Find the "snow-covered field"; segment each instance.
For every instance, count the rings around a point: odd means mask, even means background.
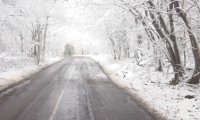
[[[24,57],[20,57],[18,56],[14,57],[9,55],[5,53],[1,53],[3,54],[0,54],[0,92],[3,88],[4,89],[10,85],[14,84],[26,78],[32,74],[33,74],[46,67],[60,60],[62,59],[60,58],[49,58],[44,61],[46,62],[42,62],[40,65],[36,65],[33,59],[32,58]]]
[[[200,120],[200,85],[192,85],[182,82],[178,85],[175,86],[169,85],[170,75],[167,75],[161,72],[156,71],[155,68],[148,66],[142,66],[144,67],[139,66],[135,63],[129,60],[119,61],[114,61],[111,57],[107,56],[89,56],[93,59],[98,62],[109,75],[115,83],[121,87],[125,88],[129,93],[136,97],[136,100],[142,104],[151,112],[168,120]],[[189,96],[195,97],[191,99],[184,97]]]

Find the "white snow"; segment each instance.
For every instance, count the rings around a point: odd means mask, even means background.
[[[39,65],[37,65],[35,64],[33,59],[32,58],[24,57],[15,56],[11,56],[5,53],[1,53],[3,54],[0,54],[0,90],[1,90],[7,87],[12,84],[16,83],[24,79],[33,74],[46,67],[62,59],[61,57],[51,58],[46,58],[46,60]]]
[[[175,86],[169,85],[169,81],[170,77],[161,72],[155,71],[155,68],[147,66],[142,67],[138,65],[132,61],[128,60],[118,61],[114,61],[111,57],[104,55],[103,56],[99,55],[100,56],[89,56],[93,59],[99,63],[112,79],[116,84],[125,89],[139,100],[143,105],[147,107],[149,111],[153,113],[163,117],[169,120],[200,120],[200,85],[189,85],[184,81],[179,84]],[[186,95],[193,95],[196,97],[191,99],[185,98]]]

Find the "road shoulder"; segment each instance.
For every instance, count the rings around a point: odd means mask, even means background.
[[[23,68],[21,69],[20,69],[14,73],[14,75],[10,73],[9,74],[9,70],[6,74],[8,74],[4,77],[0,77],[0,93],[2,97],[2,94],[7,93],[5,92],[10,90],[8,89],[10,89],[25,82],[26,81],[32,76],[35,75],[40,72],[52,66],[57,63],[61,62],[64,59],[60,58],[58,59],[56,59],[51,61],[44,64],[38,65],[33,66],[35,67],[29,66],[31,67],[27,66]],[[10,74],[14,76],[11,77],[9,76]]]
[[[117,80],[118,78],[111,74],[110,73],[106,67],[107,66],[102,65],[99,61],[96,60],[92,57],[89,58],[91,59],[98,64],[98,65],[105,75],[116,85],[120,88],[122,88],[124,92],[128,94],[136,103],[148,112],[154,117],[156,118],[154,119],[161,120],[166,120],[168,119],[164,117],[166,116],[164,116],[158,111],[153,108],[147,103],[146,103],[144,99],[137,94],[135,93],[130,89],[129,89],[121,84],[119,80]]]

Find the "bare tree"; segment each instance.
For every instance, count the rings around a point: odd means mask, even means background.
[[[176,11],[176,12],[181,19],[182,17],[182,19],[185,24],[189,37],[189,38],[191,42],[192,50],[195,62],[195,67],[194,72],[191,79],[188,83],[195,84],[199,83],[200,75],[200,49],[196,38],[193,33],[190,25],[188,21],[187,14],[188,13],[186,13],[180,8],[179,1],[175,0],[171,0],[172,4],[173,4]]]

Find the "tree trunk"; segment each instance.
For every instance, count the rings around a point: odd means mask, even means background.
[[[174,84],[172,85],[178,84],[180,80],[179,78],[183,76],[183,69],[180,62],[177,61],[177,58],[181,59],[178,51],[178,47],[176,43],[172,41],[176,41],[176,39],[174,35],[169,37],[171,38],[170,39],[173,43],[173,47],[172,45],[168,38],[167,39],[166,35],[170,35],[169,31],[168,30],[164,21],[164,20],[159,12],[156,13],[158,16],[160,23],[160,25],[156,19],[156,18],[154,14],[150,11],[149,11],[151,19],[153,20],[152,23],[155,29],[161,38],[161,39],[165,40],[167,50],[169,54],[171,61],[170,61],[172,65],[174,72],[174,78],[170,84]],[[155,9],[155,5],[150,1],[148,1],[149,5],[150,5],[149,9]],[[165,33],[163,33],[162,29],[163,27],[163,29]],[[177,47],[175,50],[174,47]],[[162,27],[159,26],[161,25]],[[177,56],[178,54],[179,56]]]
[[[46,40],[48,27],[49,26],[48,22],[49,16],[46,17],[46,22],[44,32],[43,44],[42,51],[42,60],[44,60],[45,53],[46,45]]]
[[[20,31],[19,36],[21,40],[21,43],[20,50],[23,56],[24,52],[24,38],[22,32],[21,33]]]
[[[180,8],[179,3],[179,2],[175,0],[171,0],[171,1],[174,5],[176,11],[179,17],[181,17],[184,22],[187,29],[187,30],[189,37],[189,38],[191,42],[192,50],[195,62],[195,67],[194,72],[192,76],[192,77],[188,83],[192,84],[196,84],[199,83],[200,75],[200,49],[198,45],[198,43],[193,33],[192,34],[192,30],[187,19],[186,13]]]
[[[161,72],[163,71],[163,68],[162,63],[160,58],[159,61],[158,71]]]
[[[175,34],[175,29],[173,17],[173,10],[174,6],[173,8],[173,3],[170,3],[169,8],[169,17],[170,27],[170,31],[171,35],[170,33],[170,38],[172,42],[174,50],[174,51],[176,58],[175,69],[174,67],[175,71],[175,79],[174,79],[175,81],[172,81],[172,83],[173,85],[173,82],[176,83],[176,78],[177,79],[178,79],[183,76],[184,70],[181,63],[180,55],[178,47],[177,40]]]

